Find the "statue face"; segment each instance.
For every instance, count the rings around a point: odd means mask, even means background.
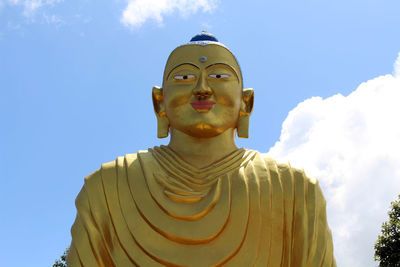
[[[171,55],[165,68],[163,85],[165,110],[171,127],[194,137],[203,138],[213,137],[218,135],[230,128],[236,128],[241,104],[242,88],[240,69],[232,54],[225,48],[218,45],[188,45],[177,48]]]

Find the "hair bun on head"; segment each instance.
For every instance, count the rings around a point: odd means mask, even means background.
[[[226,48],[227,48],[225,45],[218,41],[218,40],[214,35],[203,30],[200,34],[195,35],[187,44],[188,45],[199,45],[206,46],[204,45],[214,44],[222,46]]]
[[[201,33],[196,35],[192,38],[191,38],[190,42],[205,41],[219,42],[217,38],[212,34],[207,32],[204,29]]]

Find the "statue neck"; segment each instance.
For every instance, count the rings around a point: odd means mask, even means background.
[[[168,146],[178,154],[185,161],[197,168],[202,168],[208,166],[238,149],[236,145],[234,136],[235,132],[232,128],[227,130],[220,135],[210,138],[198,138],[190,136],[178,130],[171,128],[171,138]]]

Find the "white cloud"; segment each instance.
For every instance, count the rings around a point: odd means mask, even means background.
[[[43,7],[48,6],[54,6],[54,4],[64,1],[62,0],[4,0],[6,1],[2,1],[2,5],[7,4],[11,6],[19,6],[23,8],[23,12],[22,13],[25,17],[30,18],[31,18],[36,14],[37,10]]]
[[[365,267],[378,265],[373,261],[374,249],[374,244],[380,232],[381,224],[388,219],[387,214],[391,201],[395,200],[400,192],[400,125],[399,121],[400,109],[400,52],[394,67],[393,75],[381,76],[363,83],[353,92],[347,96],[338,94],[325,99],[314,97],[306,100],[290,111],[282,126],[280,141],[273,146],[268,153],[279,161],[290,161],[292,166],[303,168],[311,176],[318,178],[327,199],[329,223],[332,229],[338,266],[349,267]]]
[[[199,10],[204,12],[208,12],[214,9],[217,5],[218,0],[128,0],[128,4],[123,12],[122,16],[121,21],[124,25],[133,29],[138,28],[144,24],[148,20],[154,20],[161,25],[163,21],[163,16],[172,14],[173,12],[177,11],[181,16],[185,17],[195,13]]]
[[[23,5],[24,7],[23,15],[27,17],[29,17],[33,15],[38,8],[42,7],[43,3],[41,0],[32,0],[28,1],[24,1]]]

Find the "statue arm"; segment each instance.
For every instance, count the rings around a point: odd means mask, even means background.
[[[81,263],[75,247],[74,243],[71,243],[66,261],[68,267],[81,267],[83,266],[82,263]]]
[[[103,201],[99,198],[104,198],[104,194],[101,194],[102,183],[101,180],[100,171],[97,171],[85,178],[85,184],[76,199],[77,217],[71,229],[72,239],[70,253],[67,259],[67,267],[84,266],[115,266],[112,260],[99,227],[102,223],[102,212],[108,210],[100,206]]]
[[[333,246],[332,234],[327,221],[326,208],[326,201],[318,182],[308,178],[307,194],[306,198],[307,204],[307,209],[309,225],[309,248],[307,264],[306,266],[313,266],[336,267],[336,263],[333,251],[334,251]]]
[[[264,160],[266,164],[269,175],[269,183],[271,187],[269,198],[271,202],[272,212],[271,217],[267,222],[272,221],[271,231],[274,237],[271,244],[276,244],[270,248],[274,249],[272,255],[278,255],[270,259],[271,266],[279,265],[286,266],[329,267],[336,267],[333,251],[332,235],[328,225],[326,213],[326,202],[321,189],[317,180],[309,177],[302,170],[294,168],[287,164],[276,163],[273,159],[264,156]],[[283,236],[278,233],[283,231]],[[276,247],[282,247],[280,250]]]

